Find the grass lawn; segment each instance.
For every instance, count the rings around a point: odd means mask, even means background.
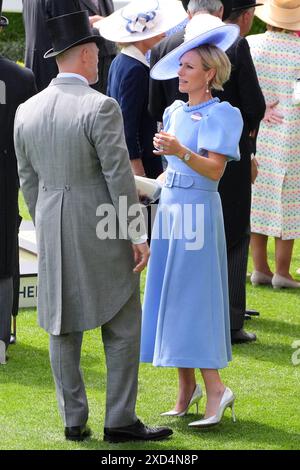
[[[247,330],[258,333],[257,343],[233,346],[234,361],[222,373],[225,382],[233,389],[237,396],[236,403],[237,424],[232,423],[228,409],[220,427],[204,431],[189,429],[187,423],[199,418],[193,414],[177,419],[159,417],[159,413],[172,407],[175,401],[177,389],[177,375],[175,369],[155,368],[150,365],[141,364],[137,413],[146,423],[170,425],[175,433],[171,440],[159,442],[110,445],[102,441],[105,395],[105,372],[104,357],[99,329],[85,334],[82,355],[82,365],[90,407],[90,425],[93,431],[92,439],[84,443],[71,443],[64,440],[61,421],[58,414],[48,355],[48,335],[37,326],[35,310],[21,311],[18,320],[18,343],[9,349],[9,360],[6,366],[0,367],[0,428],[1,432],[0,449],[114,449],[118,450],[131,449],[161,450],[226,449],[300,449],[300,366],[292,365],[293,342],[300,339],[300,293],[290,290],[277,291],[267,287],[254,288],[248,284],[248,307],[257,309],[262,313],[258,319],[253,319],[246,324]],[[292,272],[300,265],[300,241],[295,245]],[[21,200],[22,214],[28,217]],[[204,409],[204,401],[201,405],[201,413]],[[270,251],[274,244],[271,240]]]

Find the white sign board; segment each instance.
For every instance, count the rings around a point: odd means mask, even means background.
[[[4,0],[3,2],[3,6],[2,8],[3,12],[7,11],[8,12],[21,12],[22,10],[22,0]]]
[[[19,304],[19,308],[27,308],[36,307],[37,303],[37,284],[38,278],[37,276],[38,270],[36,236],[35,230],[32,221],[22,221],[19,236],[20,275]]]
[[[29,308],[36,307],[37,305],[37,283],[38,281],[37,276],[23,276],[20,278],[19,301],[19,308]]]

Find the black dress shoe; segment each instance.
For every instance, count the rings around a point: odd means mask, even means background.
[[[153,440],[161,440],[166,438],[173,434],[173,432],[170,428],[164,427],[150,427],[145,425],[138,419],[137,422],[131,425],[123,427],[115,428],[104,428],[104,440],[112,443],[142,440],[142,441]]]
[[[237,344],[251,342],[255,341],[257,339],[255,334],[253,333],[249,333],[242,329],[238,330],[231,330],[231,343],[233,344]]]
[[[246,312],[244,315],[244,319],[247,320],[251,320],[252,319],[251,315],[247,314]]]
[[[83,426],[65,427],[65,436],[67,440],[76,441],[82,441],[91,436],[91,430],[88,426],[84,425]]]
[[[245,313],[250,316],[259,316],[260,314],[258,311],[254,310],[253,310],[249,309],[251,310],[246,310],[246,311]]]

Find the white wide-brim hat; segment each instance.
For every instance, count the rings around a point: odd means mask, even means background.
[[[295,31],[300,31],[300,0],[262,0],[263,6],[259,8],[255,9],[255,15],[261,20],[269,25],[284,29]]]
[[[225,51],[235,42],[239,35],[240,31],[238,26],[233,24],[225,24],[219,18],[209,14],[198,14],[193,16],[193,17],[188,24],[187,23],[184,41],[180,46],[173,50],[156,63],[150,72],[151,78],[159,80],[165,80],[177,77],[181,57],[187,52],[199,46],[206,44],[214,45]]]
[[[187,14],[182,5],[182,3],[176,0],[132,0],[129,4],[96,23],[93,26],[98,28],[100,33],[104,38],[114,42],[125,43],[130,42],[134,42],[151,38],[167,31],[181,23],[183,20],[187,18]]]

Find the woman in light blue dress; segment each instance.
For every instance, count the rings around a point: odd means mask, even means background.
[[[141,362],[151,362],[156,366],[178,367],[179,371],[179,394],[174,410],[162,414],[169,416],[182,416],[186,414],[190,406],[198,402],[202,395],[201,389],[196,383],[194,368],[200,368],[206,388],[207,402],[204,419],[190,424],[199,428],[218,424],[227,406],[233,408],[234,398],[233,392],[222,383],[218,370],[227,366],[231,358],[231,351],[228,296],[226,248],[221,204],[217,185],[229,160],[239,160],[238,145],[243,125],[239,110],[211,95],[211,88],[221,89],[230,74],[230,63],[224,51],[238,33],[229,25],[225,26],[219,19],[210,15],[198,15],[188,24],[185,42],[155,65],[152,71],[153,78],[168,78],[178,70],[180,91],[189,94],[189,102],[175,101],[165,112],[163,122],[165,130],[153,138],[157,155],[167,155],[168,167],[162,177],[164,184],[153,230],[150,261],[148,269],[143,310]],[[198,36],[200,27],[208,29]]]

